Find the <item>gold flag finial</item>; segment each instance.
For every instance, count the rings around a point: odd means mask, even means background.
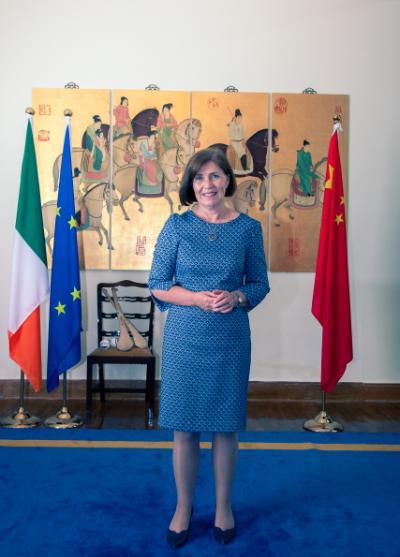
[[[73,113],[71,109],[65,109],[64,112],[64,116],[69,117],[70,117],[74,114]]]
[[[342,116],[340,113],[336,113],[333,118],[333,133],[337,130],[338,132],[342,132],[343,131],[342,122]]]
[[[25,113],[33,116],[35,113],[35,111],[33,107],[28,107],[25,109]]]

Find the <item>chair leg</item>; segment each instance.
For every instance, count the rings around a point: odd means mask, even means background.
[[[99,370],[99,379],[100,397],[101,403],[105,403],[105,392],[104,375],[104,371],[103,364],[99,364],[98,366]]]
[[[92,362],[87,361],[87,367],[86,390],[86,413],[88,418],[90,418],[92,410],[92,389],[93,371],[93,367]]]
[[[151,427],[153,426],[154,416],[154,410],[155,388],[155,360],[153,360],[147,364],[146,375],[146,390],[145,401],[146,411],[147,425]]]

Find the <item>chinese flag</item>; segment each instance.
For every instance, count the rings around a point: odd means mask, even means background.
[[[353,358],[349,286],[347,257],[345,205],[339,149],[337,128],[331,138],[329,148],[319,244],[312,307],[312,313],[322,326],[321,388],[327,393],[332,391],[344,373],[347,365]]]

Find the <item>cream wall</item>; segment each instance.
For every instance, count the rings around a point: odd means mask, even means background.
[[[244,91],[271,91],[300,92],[309,85],[321,93],[345,93],[350,95],[348,238],[355,357],[343,380],[361,382],[400,382],[399,301],[399,203],[400,173],[398,152],[400,112],[399,41],[400,2],[386,0],[251,0],[151,1],[120,0],[114,3],[98,0],[0,0],[0,65],[2,86],[0,90],[2,195],[3,201],[0,207],[0,227],[2,239],[2,259],[0,312],[0,379],[18,378],[19,370],[8,358],[7,330],[8,298],[13,235],[25,125],[24,108],[30,104],[32,87],[63,87],[66,82],[75,81],[83,88],[142,88],[155,81],[162,89],[222,91],[229,83]],[[310,311],[314,275],[273,273],[270,277],[272,290],[266,301],[252,312],[253,350],[252,380],[319,381],[321,331]],[[82,274],[82,287],[86,294],[84,341],[91,350],[95,345],[95,286],[101,279],[145,278],[147,273],[129,273],[89,271]],[[84,377],[84,365],[72,371],[71,378]],[[159,313],[156,337],[160,338],[163,317]],[[126,375],[126,371],[113,371],[114,378]],[[161,351],[158,339],[155,352]]]

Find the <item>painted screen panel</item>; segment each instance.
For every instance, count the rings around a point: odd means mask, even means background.
[[[269,97],[268,93],[229,93],[207,92],[192,92],[192,118],[201,126],[200,148],[215,147],[221,149],[226,155],[234,171],[238,186],[235,196],[228,201],[237,210],[259,220],[262,224],[266,249],[268,245],[267,222],[268,211],[266,189],[268,141],[270,137],[268,131]]]
[[[279,149],[272,153],[269,192],[271,203],[270,236],[271,241],[269,259],[271,271],[306,272],[314,272],[317,255],[328,149],[332,130],[332,119],[335,113],[342,114],[343,130],[339,137],[344,187],[347,192],[348,144],[348,95],[316,95],[273,93],[272,98],[272,126],[278,133]]]
[[[200,130],[190,123],[190,93],[175,91],[143,91],[125,89],[112,91],[113,121],[113,169],[112,252],[112,269],[123,269],[147,270],[151,267],[152,256],[156,240],[163,225],[171,213],[179,211],[178,188],[187,162],[195,148]]]
[[[72,159],[75,205],[80,224],[78,238],[81,269],[109,269],[109,233],[110,223],[107,208],[110,157],[109,156],[109,134],[110,90],[58,89],[32,89],[32,103],[36,113],[34,119],[34,131],[42,204],[42,211],[45,230],[48,260],[51,266],[51,259],[56,215],[58,183],[65,129],[64,108],[72,109],[71,128]]]

